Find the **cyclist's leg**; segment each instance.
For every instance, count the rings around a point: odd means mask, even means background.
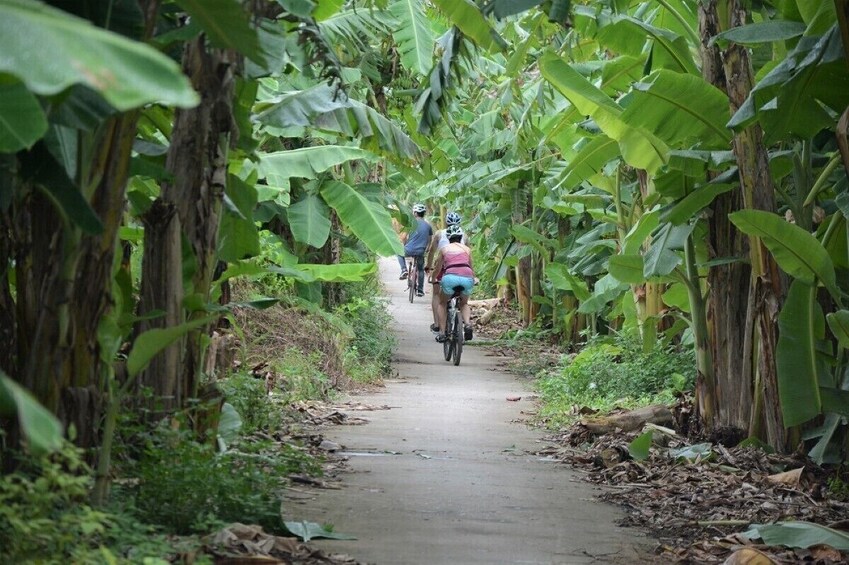
[[[416,287],[417,292],[423,294],[424,292],[425,273],[424,268],[424,255],[417,255],[415,258],[415,263],[417,274],[417,289]]]
[[[407,272],[407,267],[406,260],[405,256],[402,255],[398,255],[397,257],[401,270],[401,278],[405,278],[404,277],[403,275]]]
[[[464,283],[464,289],[458,301],[458,305],[464,321],[465,326],[471,326],[471,312],[469,304],[468,304],[474,283],[472,279],[468,278]]]
[[[439,333],[443,335],[446,329],[447,317],[447,306],[451,295],[447,293],[442,285],[438,289],[438,301],[439,299],[437,314],[437,323],[439,327]]]
[[[431,328],[432,331],[438,331],[439,323],[438,313],[440,306],[440,299],[441,291],[440,282],[435,279],[431,286],[432,294],[432,298],[431,302],[433,321]]]

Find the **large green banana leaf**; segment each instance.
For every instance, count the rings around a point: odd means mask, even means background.
[[[226,49],[232,49],[240,52],[252,60],[262,65],[265,61],[264,54],[261,53],[257,31],[251,26],[247,13],[243,8],[241,3],[234,0],[176,0],[177,4],[181,6],[203,30],[211,42],[218,47]]]
[[[551,190],[555,191],[561,188],[566,190],[570,190],[599,172],[607,163],[619,155],[619,146],[617,142],[605,135],[601,135],[594,138],[582,147],[563,170],[559,179]]]
[[[44,95],[55,94],[74,84],[83,84],[101,93],[106,100],[118,110],[125,110],[156,102],[182,107],[191,107],[197,104],[199,99],[177,63],[151,47],[99,28],[82,19],[34,0],[0,0],[0,67],[0,71],[16,76],[34,93]]]
[[[809,285],[814,285],[820,281],[836,300],[840,303],[840,293],[837,287],[835,269],[827,251],[815,237],[801,228],[772,213],[759,210],[741,210],[730,215],[730,220],[745,234],[759,237],[772,253],[779,266],[786,272],[795,278]]]
[[[625,55],[605,61],[602,67],[601,80],[600,88],[609,94],[613,94],[628,91],[633,83],[641,79],[644,75],[643,71],[645,66],[646,60],[646,56],[634,57]]]
[[[651,246],[644,256],[644,276],[648,279],[653,277],[669,275],[683,260],[681,254],[676,252],[684,249],[687,239],[694,228],[694,224],[686,224],[680,225],[664,224],[652,236]]]
[[[420,156],[421,150],[397,124],[363,103],[349,98],[345,93],[323,83],[303,90],[285,92],[272,100],[257,105],[258,112],[256,120],[266,125],[283,128],[294,126],[309,126],[324,130],[360,138],[371,143],[371,147],[389,154],[406,158]]]
[[[653,173],[666,161],[669,150],[668,146],[654,134],[639,127],[634,127],[622,120],[623,108],[582,76],[555,53],[548,51],[540,59],[539,64],[542,75],[548,81],[579,110],[581,114],[591,116],[606,135],[618,142],[624,160],[630,165]]]
[[[776,350],[776,364],[780,402],[785,427],[789,427],[801,424],[819,415],[822,407],[817,373],[815,331],[815,316],[823,317],[815,300],[816,287],[796,279],[791,285],[786,299],[779,317],[779,338]]]
[[[402,65],[407,69],[422,76],[427,76],[431,68],[434,48],[434,39],[429,20],[426,16],[423,2],[416,0],[398,0],[388,9],[398,23],[393,36],[400,52]]]
[[[347,102],[347,97],[344,92],[330,86],[325,83],[322,83],[305,89],[282,92],[269,101],[256,104],[255,108],[257,112],[254,119],[263,124],[282,128],[294,126],[307,126],[311,125],[315,116],[346,106]]]
[[[769,20],[736,27],[718,34],[711,39],[711,43],[717,43],[724,48],[730,42],[748,45],[788,40],[802,35],[807,27],[803,22],[785,20]]]
[[[824,128],[832,127],[834,122],[833,113],[839,114],[849,103],[849,80],[838,26],[835,24],[828,33],[820,37],[802,37],[794,49],[756,85],[743,105],[734,115],[728,125],[735,129],[743,128],[757,120],[763,125],[767,145],[795,134],[803,139],[811,137]]]
[[[298,264],[297,268],[307,273],[317,281],[330,282],[358,282],[376,271],[376,263],[346,263],[330,265],[316,264]]]
[[[398,236],[392,226],[390,214],[385,208],[363,196],[354,188],[344,183],[336,181],[330,181],[321,186],[320,193],[326,203],[336,211],[342,223],[372,251],[382,256],[403,255],[404,251]]]
[[[253,214],[257,204],[257,192],[255,188],[235,175],[229,175],[224,200],[224,204],[219,231],[219,257],[222,261],[231,262],[259,255],[260,251],[260,243],[257,228],[253,219]]]
[[[16,417],[18,421],[22,435],[26,438],[29,448],[34,452],[39,453],[51,452],[59,449],[63,441],[63,432],[62,425],[55,416],[35,399],[31,393],[0,370],[0,414],[4,417]]]
[[[321,198],[313,194],[309,194],[301,200],[287,208],[286,213],[292,234],[295,240],[318,248],[324,245],[330,233],[331,223],[329,217],[329,209]]]
[[[460,29],[462,33],[481,47],[489,51],[504,51],[508,44],[490,25],[476,4],[468,0],[433,0],[434,4]]]
[[[359,101],[349,99],[346,105],[316,116],[313,123],[314,127],[328,131],[337,132],[362,139],[366,142],[365,147],[374,151],[389,155],[404,158],[413,158],[421,155],[421,151],[416,143],[392,120],[384,116],[373,108]]]
[[[310,179],[333,167],[349,161],[362,159],[368,161],[375,161],[378,157],[371,152],[356,147],[332,145],[325,146],[315,146],[271,153],[260,154],[260,172],[267,177],[269,176],[287,178],[296,177]]]
[[[665,68],[673,71],[697,75],[699,72],[686,38],[673,31],[657,27],[630,16],[615,16],[609,19],[610,23],[605,25],[599,30],[598,39],[603,45],[611,47],[614,51],[626,55],[637,57],[644,53],[644,45],[647,40],[652,42],[652,62],[655,67]]]
[[[720,149],[729,147],[732,135],[725,125],[730,115],[727,95],[698,76],[665,70],[658,70],[641,82],[634,84],[627,109],[623,113],[621,119],[629,125],[649,131],[665,142],[670,147],[684,149],[698,143],[701,149]]]
[[[20,82],[12,82],[8,84],[0,84],[0,153],[14,153],[25,148],[29,148],[46,133],[48,126],[46,117],[36,97]]]
[[[558,263],[548,263],[545,268],[545,274],[555,288],[561,290],[565,290],[573,292],[576,298],[581,301],[589,299],[590,295],[586,282],[580,278],[571,273],[566,265]]]

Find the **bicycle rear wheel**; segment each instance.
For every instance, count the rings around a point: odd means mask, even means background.
[[[453,318],[454,310],[449,302],[448,313],[446,323],[447,326],[445,334],[446,339],[443,343],[443,351],[445,361],[450,361],[454,352],[453,330],[451,326]]]
[[[460,311],[455,311],[455,320],[453,324],[453,334],[451,340],[454,344],[452,353],[453,357],[453,364],[457,367],[460,363],[464,341],[464,325]]]
[[[415,294],[415,283],[413,279],[414,274],[410,273],[407,278],[408,284],[409,303],[413,303]]]

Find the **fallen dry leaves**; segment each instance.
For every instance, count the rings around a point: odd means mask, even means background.
[[[304,543],[300,542],[297,538],[276,536],[266,533],[260,526],[233,523],[213,534],[207,538],[205,552],[213,556],[217,565],[238,565],[250,563],[284,564],[289,565],[356,565],[360,563],[348,555],[328,553]]]
[[[725,447],[719,444],[711,444],[711,457],[694,462],[670,457],[668,448],[685,447],[689,442],[680,436],[662,436],[663,446],[653,447],[648,459],[639,462],[630,457],[627,446],[640,432],[624,433],[620,431],[597,436],[579,423],[550,438],[552,445],[539,453],[585,471],[587,480],[604,486],[600,498],[622,506],[627,511],[621,525],[645,528],[660,541],[656,551],[663,563],[724,563],[728,565],[759,565],[763,563],[814,563],[821,564],[846,563],[848,556],[830,547],[802,549],[776,548],[755,544],[739,534],[747,529],[749,524],[762,524],[788,520],[802,520],[838,527],[847,514],[849,504],[829,498],[821,469],[801,455],[771,455],[754,448]]]

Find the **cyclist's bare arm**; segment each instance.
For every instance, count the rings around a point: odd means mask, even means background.
[[[430,243],[428,247],[427,252],[425,266],[426,270],[431,270],[433,263],[433,257],[438,246],[438,241],[439,237],[438,232],[435,232],[431,239]]]

